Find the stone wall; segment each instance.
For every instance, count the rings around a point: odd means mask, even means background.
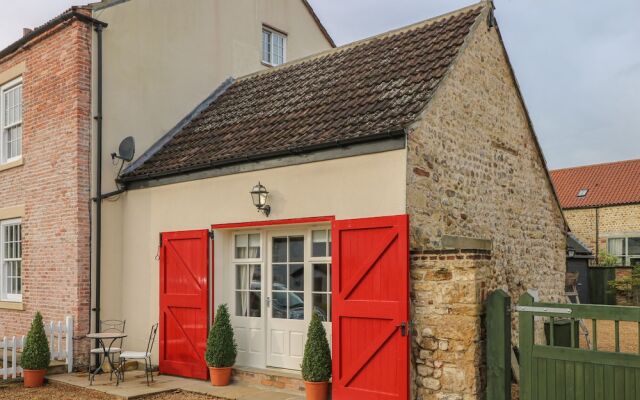
[[[89,328],[89,228],[90,130],[91,126],[90,89],[92,27],[78,20],[69,20],[30,41],[28,45],[0,60],[0,74],[19,69],[23,80],[23,154],[21,165],[0,171],[0,210],[20,207],[22,222],[22,303],[0,304],[0,336],[26,335],[35,311],[41,311],[45,320],[60,321],[70,314],[74,319],[76,337],[85,335]],[[78,356],[86,356],[88,341],[79,341],[74,344]]]
[[[486,251],[427,250],[411,252],[411,291],[413,330],[412,360],[416,367],[412,377],[414,398],[419,399],[444,398],[451,399],[474,398],[479,395],[484,385],[484,377],[481,372],[484,347],[481,321],[482,309],[481,305],[486,296],[486,276],[492,265],[490,253]]]
[[[543,301],[563,301],[566,241],[564,221],[547,174],[496,28],[490,28],[483,14],[476,29],[468,39],[467,45],[430,103],[421,120],[412,126],[408,137],[407,206],[411,221],[411,252],[416,255],[441,249],[443,235],[459,236],[492,240],[491,260],[439,260],[445,269],[453,270],[452,279],[436,283],[416,282],[420,274],[413,276],[413,292],[437,290],[434,294],[414,293],[414,322],[419,328],[419,342],[414,343],[415,369],[417,399],[471,399],[482,397],[483,385],[481,318],[484,295],[497,287],[506,290],[515,301],[527,289],[536,289]],[[413,272],[437,270],[440,266],[424,266],[426,260],[413,257]],[[430,301],[429,312],[421,313],[420,296],[440,296]],[[513,340],[517,340],[517,322],[514,318]],[[441,275],[433,274],[428,276],[435,281]],[[439,350],[443,346],[453,346],[452,350]],[[458,339],[450,338],[446,335],[461,335]]]
[[[640,236],[640,204],[629,205],[602,207],[597,209],[598,217],[599,244],[598,251],[607,250],[607,237],[634,235]],[[595,253],[596,251],[596,208],[589,208],[585,209],[569,209],[564,211],[569,227],[573,233]]]

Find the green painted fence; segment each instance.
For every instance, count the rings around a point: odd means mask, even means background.
[[[640,332],[640,307],[538,303],[527,293],[520,298],[517,309],[519,316],[520,381],[520,400],[549,400],[564,399],[597,400],[601,399],[612,400],[640,400],[640,354],[620,352],[620,321],[630,321],[635,322]],[[560,318],[584,321],[590,328],[591,349],[577,342],[572,331],[570,347],[554,346],[554,321]],[[614,321],[614,351],[602,351],[598,349],[597,320]],[[536,317],[550,323],[550,344],[534,342],[534,322]],[[571,330],[578,329],[575,324],[571,323]],[[637,337],[640,347],[640,333]]]

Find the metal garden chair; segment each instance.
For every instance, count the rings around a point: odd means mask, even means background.
[[[120,354],[120,366],[122,374],[123,382],[124,380],[124,372],[125,364],[127,360],[144,360],[145,364],[145,375],[147,382],[147,386],[150,383],[149,378],[151,378],[151,382],[153,382],[153,373],[151,363],[151,354],[155,340],[156,335],[158,328],[158,323],[155,323],[151,328],[146,350],[145,352],[131,351],[125,351]]]
[[[126,325],[126,320],[100,320],[100,331],[106,333],[113,332],[120,333],[124,333]],[[114,346],[110,347],[108,350],[112,363],[114,363],[114,357],[122,352],[123,339],[118,339]],[[104,356],[104,352],[102,348],[98,347],[99,348],[92,348],[90,351],[90,356],[95,355]],[[113,372],[114,371],[110,371],[110,380],[112,380]],[[105,362],[102,357],[99,365]]]

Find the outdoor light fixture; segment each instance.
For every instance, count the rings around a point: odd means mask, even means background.
[[[575,249],[573,247],[569,246],[567,250],[567,254],[569,258],[573,258],[575,255]]]
[[[250,193],[252,198],[253,204],[257,207],[258,211],[264,213],[267,218],[270,213],[271,207],[266,204],[269,192],[267,191],[266,187],[259,183],[253,187]]]

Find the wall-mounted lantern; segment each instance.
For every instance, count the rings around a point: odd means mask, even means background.
[[[567,254],[568,258],[573,258],[575,255],[575,249],[573,247],[569,246],[567,249]]]
[[[267,191],[266,187],[259,183],[253,187],[250,193],[252,198],[253,203],[256,207],[258,211],[263,213],[267,217],[269,216],[271,208],[267,203],[268,196],[269,192]]]

